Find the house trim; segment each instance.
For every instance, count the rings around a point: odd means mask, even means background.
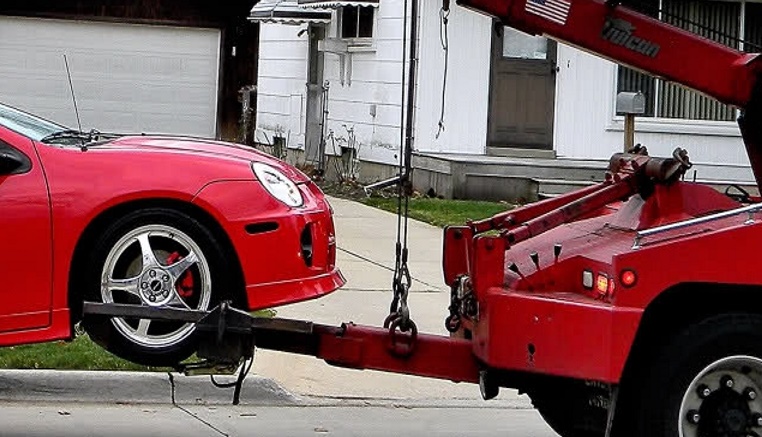
[[[733,137],[741,137],[740,129],[736,123],[727,121],[676,119],[657,117],[636,117],[636,132],[645,133],[712,136]],[[615,102],[617,93],[617,74],[618,64],[612,64],[610,71],[610,84],[611,96],[607,101],[607,111],[609,118],[605,125],[605,130],[609,132],[624,132],[624,117],[616,114]]]
[[[721,122],[675,119],[662,119],[640,118],[636,120],[636,132],[645,133],[679,134],[684,135],[718,136],[727,137],[741,137],[740,129],[736,124],[729,122]],[[606,131],[617,132],[624,132],[624,117],[614,116],[606,126]]]

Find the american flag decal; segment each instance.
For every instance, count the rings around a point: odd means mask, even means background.
[[[571,6],[571,0],[526,0],[526,4],[525,8],[527,12],[534,14],[561,25],[565,25]]]

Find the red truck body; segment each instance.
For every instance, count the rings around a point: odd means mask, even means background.
[[[599,186],[534,205],[461,228],[446,230],[444,268],[446,282],[453,286],[460,275],[468,276],[478,308],[471,317],[466,317],[463,324],[473,342],[475,356],[490,367],[597,380],[616,384],[620,379],[645,312],[666,294],[679,292],[689,285],[696,296],[704,284],[718,290],[746,289],[762,285],[762,279],[754,267],[755,261],[744,248],[746,242],[762,240],[762,224],[756,211],[690,223],[685,221],[743,207],[740,203],[704,185],[684,182],[651,169],[677,162],[624,154],[613,157],[607,180]],[[546,3],[539,0],[460,0],[459,4],[501,19],[504,24],[532,34],[542,34],[623,64],[682,84],[745,110],[741,125],[755,175],[761,180],[759,128],[745,128],[750,116],[758,120],[759,89],[762,84],[762,56],[743,53],[620,6],[598,0],[574,0],[565,11],[537,12],[536,5]],[[641,238],[637,233],[672,224],[677,225]],[[583,273],[593,277],[592,283],[583,284]],[[501,235],[479,235],[490,230],[499,230]]]
[[[755,306],[762,295],[762,280],[752,248],[762,241],[762,204],[757,196],[732,197],[704,185],[682,181],[685,171],[691,167],[686,151],[677,149],[671,158],[653,158],[642,148],[613,156],[603,183],[489,218],[445,229],[443,268],[445,282],[452,287],[452,302],[446,322],[451,338],[395,333],[396,325],[385,330],[348,325],[339,330],[318,331],[316,355],[335,365],[381,370],[478,383],[486,400],[497,395],[500,385],[527,391],[543,416],[560,435],[746,436],[762,433],[762,408],[756,393],[762,386],[762,311]],[[758,186],[762,178],[762,56],[744,53],[620,6],[618,1],[586,0],[459,0],[460,5],[498,18],[503,24],[531,34],[541,34],[638,70],[679,83],[741,109],[740,128]]]

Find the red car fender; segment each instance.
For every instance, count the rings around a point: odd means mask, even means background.
[[[281,203],[267,193],[260,183],[240,180],[227,180],[206,185],[193,200],[194,204],[210,212],[226,231],[240,262],[251,308],[260,308],[295,302],[316,297],[333,291],[345,282],[335,264],[335,235],[330,208],[310,182],[299,185],[304,201],[302,207],[292,208]],[[309,240],[309,251],[305,251],[305,239]]]

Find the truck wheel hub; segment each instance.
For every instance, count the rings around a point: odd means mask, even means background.
[[[744,437],[759,434],[762,429],[762,398],[756,396],[762,388],[762,359],[750,356],[734,356],[721,359],[709,365],[696,376],[684,394],[680,409],[679,437],[700,437],[711,436]]]
[[[751,422],[752,414],[748,401],[743,398],[742,394],[731,389],[727,388],[722,388],[711,395],[703,403],[699,411],[702,418],[698,427],[698,436],[722,435],[726,435],[730,437],[747,437],[754,426]]]

